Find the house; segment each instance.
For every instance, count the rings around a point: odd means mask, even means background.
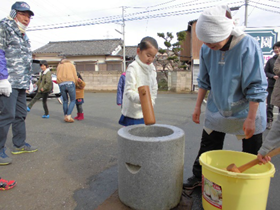
[[[40,60],[47,60],[52,69],[55,69],[61,59],[65,57],[69,60],[75,63],[77,71],[83,72],[86,71],[122,71],[123,67],[123,58],[122,43],[123,43],[121,39],[106,39],[102,40],[90,40],[70,41],[66,41],[50,42],[44,46],[37,49],[33,52],[33,59]],[[136,52],[137,46],[126,46],[126,60],[134,59]]]
[[[197,87],[197,82],[196,78],[198,77],[199,69],[199,57],[200,49],[203,44],[203,42],[198,39],[196,33],[196,28],[197,20],[193,20],[188,22],[188,27],[186,31],[187,34],[186,39],[181,46],[183,50],[181,52],[181,61],[184,61],[190,64],[191,76],[188,78],[191,78],[191,90],[195,90]]]
[[[55,71],[59,62],[62,58],[66,58],[74,63],[77,71],[81,73],[86,83],[85,90],[107,90],[109,91],[116,90],[119,78],[123,70],[123,62],[122,39],[105,39],[103,40],[91,40],[69,41],[50,42],[44,46],[33,51],[33,59],[40,60],[47,60],[50,66],[52,71]],[[126,61],[133,60],[137,53],[137,46],[126,46],[125,50],[126,52]]]

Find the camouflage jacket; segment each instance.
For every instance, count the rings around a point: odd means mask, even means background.
[[[28,39],[26,35],[22,35],[15,21],[5,18],[0,21],[0,80],[9,78],[8,79],[12,86],[12,88],[21,89],[28,89],[30,84],[30,80],[32,64],[32,54],[30,44]]]

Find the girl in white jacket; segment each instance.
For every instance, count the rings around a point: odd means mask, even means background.
[[[146,85],[150,87],[151,98],[153,106],[154,106],[157,95],[158,86],[157,82],[156,77],[157,76],[155,66],[153,65],[153,61],[158,51],[158,46],[157,42],[154,38],[150,37],[144,37],[138,45],[135,61],[131,63],[128,67],[126,72],[126,76],[124,92],[123,100],[122,115],[118,123],[124,126],[139,124],[144,124],[144,122],[142,110],[138,91],[138,87]]]

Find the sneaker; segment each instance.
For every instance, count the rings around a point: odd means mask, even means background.
[[[18,154],[25,153],[36,152],[38,150],[37,147],[33,147],[29,144],[27,143],[26,142],[23,146],[19,147],[14,146],[13,149],[14,150],[10,152],[13,154]]]
[[[48,120],[49,116],[50,115],[43,115],[42,118],[47,118]]]
[[[12,161],[12,159],[8,157],[8,156],[5,152],[6,148],[4,147],[2,151],[1,153],[0,151],[0,165],[7,165],[11,163]]]
[[[8,190],[11,189],[16,186],[17,182],[14,180],[9,180],[11,181],[5,180],[0,177],[0,191]]]
[[[266,129],[270,130],[272,126],[272,121],[268,121],[270,122],[267,122],[267,126]]]
[[[199,178],[193,175],[193,176],[187,179],[187,183],[184,183],[183,185],[183,189],[190,190],[203,185],[202,184],[201,178]]]
[[[30,109],[27,105],[27,112],[30,112]]]

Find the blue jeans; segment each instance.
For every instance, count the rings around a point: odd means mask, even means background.
[[[26,94],[25,89],[15,89],[13,88],[11,93],[9,97],[3,96],[5,95],[0,95],[0,151],[2,150],[5,145],[10,125],[12,125],[12,129],[13,137],[12,139],[13,143],[16,147],[20,147],[24,145],[26,138],[26,130],[25,121],[27,113],[26,106]]]
[[[63,98],[63,109],[64,115],[71,115],[72,112],[75,106],[76,94],[75,86],[74,82],[68,82],[68,83],[60,85],[59,84],[61,94]],[[70,99],[69,107],[68,104],[68,95]]]

